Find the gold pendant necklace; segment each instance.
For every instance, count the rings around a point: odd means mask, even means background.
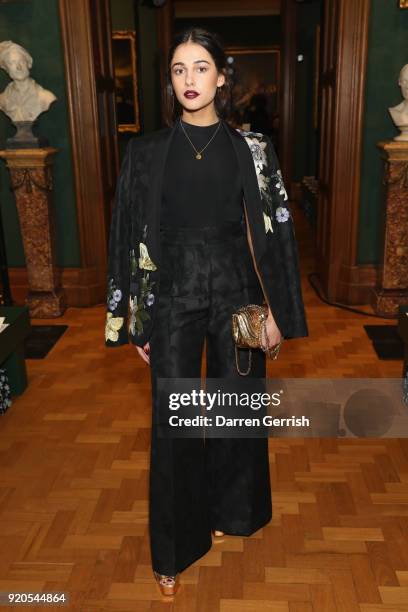
[[[219,121],[216,129],[209,141],[201,151],[198,151],[194,145],[186,132],[182,123],[181,116],[179,122],[182,129],[185,135],[196,153],[195,157],[197,160],[201,160],[203,151],[207,148],[212,141],[216,135],[221,125],[221,120]]]

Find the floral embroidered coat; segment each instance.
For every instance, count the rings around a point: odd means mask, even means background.
[[[117,185],[110,232],[108,265],[105,346],[118,346],[130,342],[142,346],[150,339],[160,287],[160,225],[161,189],[166,159],[175,126],[140,137],[134,137],[128,142]],[[298,253],[292,216],[277,157],[270,139],[266,135],[236,129],[225,123],[238,161],[243,183],[244,198],[255,257],[265,293],[277,325],[285,338],[303,337],[308,335],[300,281]]]

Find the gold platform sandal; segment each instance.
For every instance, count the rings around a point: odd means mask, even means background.
[[[154,570],[154,575],[163,596],[174,596],[179,588],[179,575],[177,574],[174,576],[169,576],[160,574]]]

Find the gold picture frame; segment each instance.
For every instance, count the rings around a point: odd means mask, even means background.
[[[116,108],[117,118],[117,128],[119,132],[140,132],[140,115],[138,97],[138,84],[136,46],[136,36],[134,31],[126,30],[117,30],[112,32],[112,50],[115,85]]]
[[[399,0],[399,7],[403,9],[408,9],[408,0]]]

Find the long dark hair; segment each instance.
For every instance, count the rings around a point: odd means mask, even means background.
[[[168,55],[165,91],[164,93],[165,121],[168,126],[172,126],[178,117],[181,115],[182,107],[174,94],[171,78],[171,64],[176,48],[181,44],[189,42],[197,43],[205,48],[211,56],[219,73],[225,74],[225,84],[219,88],[217,90],[214,100],[215,109],[218,116],[224,119],[228,119],[231,111],[231,92],[232,86],[227,67],[228,66],[226,56],[223,45],[218,35],[213,32],[197,27],[189,27],[175,34],[172,45],[169,50]]]

